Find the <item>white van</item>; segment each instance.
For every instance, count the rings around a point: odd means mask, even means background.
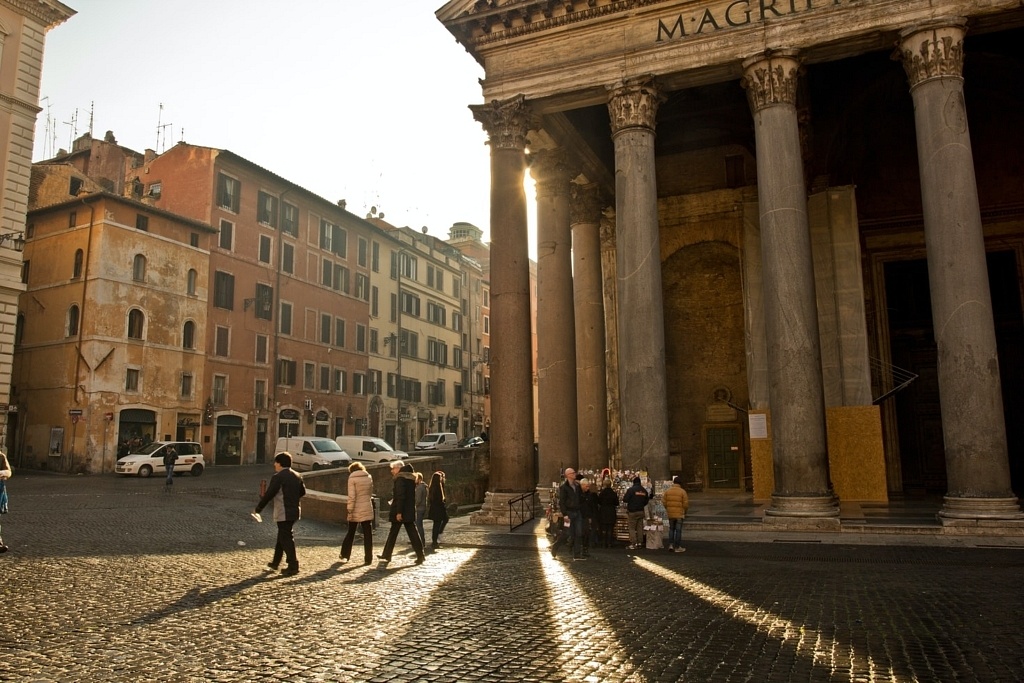
[[[334,441],[325,437],[280,437],[277,442],[275,452],[287,451],[292,455],[293,467],[296,471],[303,471],[347,467],[352,461],[351,457]]]
[[[415,444],[414,450],[452,450],[457,448],[458,438],[455,433],[445,432],[431,433],[423,435],[419,441]]]
[[[379,438],[370,436],[341,435],[335,438],[335,442],[349,454],[354,460],[372,463],[383,463],[406,458],[408,454],[394,449],[385,441]]]

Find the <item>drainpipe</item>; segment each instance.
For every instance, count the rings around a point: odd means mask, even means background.
[[[82,205],[88,207],[90,216],[88,229],[86,249],[83,254],[82,290],[76,344],[76,353],[75,374],[73,380],[73,401],[75,405],[80,405],[79,389],[84,390],[84,385],[79,382],[81,368],[83,357],[83,332],[85,324],[85,317],[89,271],[89,265],[94,227],[95,207],[87,202],[85,198],[81,198]],[[73,430],[68,470],[73,470],[74,462],[74,437],[76,430]],[[106,456],[105,451],[101,456],[101,473],[105,472]],[[88,436],[88,428],[85,436]]]

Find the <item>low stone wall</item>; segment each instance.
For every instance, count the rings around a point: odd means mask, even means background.
[[[422,473],[428,483],[433,472],[440,470],[446,473],[445,491],[450,511],[482,504],[487,490],[489,478],[489,450],[486,446],[478,449],[464,449],[439,453],[435,455],[410,457],[405,461],[413,466],[414,470]],[[307,518],[342,526],[346,518],[348,470],[344,468],[302,473],[308,494],[302,499],[302,515]],[[389,464],[366,464],[366,468],[373,478],[374,494],[379,498],[382,517],[386,518],[388,503],[392,496],[393,484]]]

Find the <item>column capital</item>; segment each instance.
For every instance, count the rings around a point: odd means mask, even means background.
[[[570,191],[569,183],[581,173],[581,166],[564,148],[560,148],[544,149],[530,154],[530,173],[536,183],[537,197],[568,196]]]
[[[655,131],[657,110],[660,104],[666,99],[651,76],[625,80],[609,87],[610,97],[608,104],[611,126],[613,136],[627,128],[644,128]]]
[[[743,65],[744,75],[740,82],[746,91],[751,112],[756,113],[770,106],[784,104],[795,106],[796,102],[798,79],[801,67],[796,50],[777,50],[765,52],[744,60]]]
[[[524,151],[528,143],[527,133],[531,126],[532,114],[523,94],[518,96],[502,101],[494,100],[487,104],[470,106],[474,119],[480,122],[489,136],[488,144],[492,147],[492,150],[501,149]]]
[[[574,183],[570,189],[570,225],[586,224],[599,225],[602,217],[602,199],[599,187],[595,184],[582,185]]]
[[[962,18],[946,18],[901,31],[896,53],[893,57],[901,60],[908,77],[911,89],[926,81],[939,78],[962,78],[963,62],[963,43],[966,32],[966,20]]]

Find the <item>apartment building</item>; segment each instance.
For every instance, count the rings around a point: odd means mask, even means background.
[[[0,445],[10,450],[18,421],[19,401],[12,391],[12,370],[14,341],[19,299],[25,288],[21,278],[22,258],[20,250],[24,244],[28,193],[36,117],[39,112],[39,88],[46,33],[75,14],[75,10],[55,0],[40,0],[33,2],[0,2],[0,83],[0,134],[5,142],[0,157],[0,282]]]
[[[26,290],[21,296],[17,325],[13,371],[18,420],[10,426],[9,445],[15,460],[27,466],[78,472],[113,472],[115,460],[130,447],[161,439],[199,440],[206,355],[202,337],[207,327],[207,292],[209,252],[201,246],[215,231],[209,226],[106,191],[69,164],[49,164],[33,168],[31,203],[27,226],[22,279]]]
[[[370,277],[368,248],[371,226],[339,205],[326,200],[229,151],[181,143],[137,169],[129,183],[157,206],[209,222],[218,232],[210,247],[210,310],[206,341],[208,368],[204,392],[208,430],[203,439],[211,443],[215,463],[261,462],[267,459],[278,436],[308,435],[331,436],[366,432],[366,401],[370,390],[368,368]]]

